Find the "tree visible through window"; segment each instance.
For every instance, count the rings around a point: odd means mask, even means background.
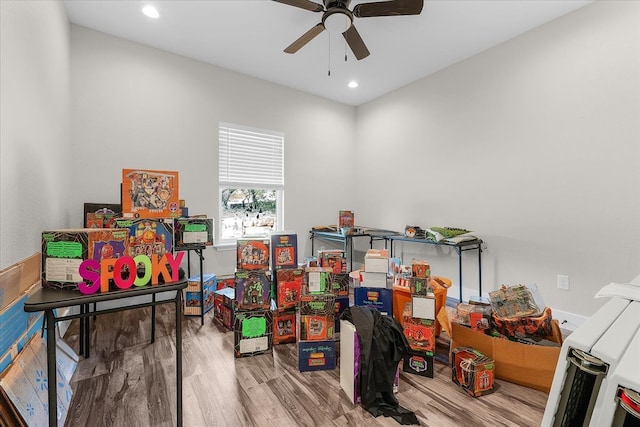
[[[218,243],[231,243],[244,236],[267,236],[273,231],[282,230],[282,201],[284,189],[284,135],[275,132],[253,129],[224,123],[220,123],[219,134],[219,194],[220,206]]]

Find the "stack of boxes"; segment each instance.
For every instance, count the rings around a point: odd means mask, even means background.
[[[347,270],[347,261],[345,251],[338,249],[332,249],[330,250],[322,250],[318,251],[318,258],[320,266],[326,268],[329,273],[327,276],[327,287],[326,292],[331,293],[335,295],[335,331],[337,334],[340,330],[340,325],[339,318],[343,311],[350,305],[349,296],[349,274]]]
[[[247,238],[237,240],[237,262],[235,276],[235,299],[234,342],[234,353],[235,357],[251,356],[271,352],[273,344],[273,313],[271,309],[271,300],[272,292],[270,267],[270,239],[253,239]]]
[[[404,334],[410,346],[403,363],[403,371],[432,378],[434,374],[433,368],[436,332],[435,327],[435,319],[436,311],[435,296],[430,285],[430,267],[427,262],[415,259],[412,263],[412,274],[410,281],[411,302],[406,303],[402,318],[402,323]]]
[[[271,234],[271,243],[273,274],[275,281],[275,293],[276,309],[274,310],[273,339],[274,344],[292,343],[296,341],[296,308],[300,299],[304,277],[304,269],[298,268],[297,257],[297,234],[289,232]]]
[[[334,338],[335,324],[335,295],[331,293],[332,285],[332,269],[328,267],[308,267],[305,272],[305,279],[302,289],[302,293],[298,307],[298,367],[300,372],[336,369],[336,346]]]
[[[362,275],[361,286],[354,288],[354,305],[359,306],[367,306],[377,309],[383,314],[391,316],[393,311],[392,306],[393,301],[392,296],[392,290],[387,288],[387,277],[389,270],[389,258],[387,249],[369,249],[365,255],[364,271]]]

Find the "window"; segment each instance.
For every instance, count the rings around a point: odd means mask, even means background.
[[[283,216],[282,212],[284,187],[284,134],[275,132],[249,128],[221,122],[219,126],[219,196],[220,207],[218,229],[218,244],[228,244],[233,243],[242,236],[267,236],[273,231],[282,230]]]

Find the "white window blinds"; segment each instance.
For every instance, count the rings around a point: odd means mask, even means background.
[[[276,132],[248,128],[221,122],[219,126],[219,184],[235,187],[263,187],[275,189],[284,189],[284,135]]]

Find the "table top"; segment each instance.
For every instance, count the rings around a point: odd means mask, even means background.
[[[407,237],[403,235],[389,235],[384,237],[389,240],[407,241],[421,243],[433,244],[438,245],[455,246],[459,247],[472,246],[477,246],[484,242],[480,238],[475,238],[472,240],[465,240],[458,242],[438,241],[427,239],[411,237]]]
[[[396,231],[375,228],[359,226],[354,227],[350,233],[344,235],[341,231],[340,232],[334,224],[329,226],[319,227],[315,227],[310,230],[310,233],[314,235],[349,238],[350,237],[359,237],[364,236],[383,237],[393,235],[402,236],[402,234]]]
[[[94,294],[88,295],[83,294],[76,290],[41,288],[28,297],[24,305],[24,311],[29,312],[35,312],[53,309],[112,300],[127,298],[138,296],[154,294],[171,291],[178,291],[187,287],[188,283],[186,279],[184,280],[155,285],[147,285],[140,287],[133,286],[125,290],[116,290],[103,293],[99,292]]]

